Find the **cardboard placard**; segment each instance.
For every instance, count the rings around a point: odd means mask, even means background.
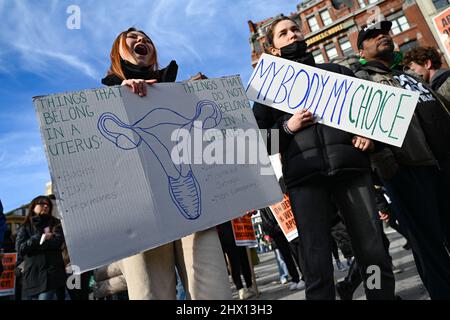
[[[2,261],[4,270],[0,278],[0,296],[9,296],[15,294],[15,269],[17,258],[17,253],[4,253]]]
[[[285,236],[289,242],[293,240],[298,237],[298,232],[294,216],[292,210],[289,197],[287,194],[284,194],[284,200],[276,204],[269,206],[282,231]]]
[[[268,157],[267,153],[239,76],[220,78],[178,83],[163,83],[150,86],[146,97],[139,97],[126,87],[119,86],[37,97],[33,99],[39,121],[43,141],[71,260],[83,272],[161,245],[182,237],[232,219],[253,208],[264,207],[281,199],[282,195]],[[253,157],[254,150],[243,147],[242,141],[257,146],[259,156]],[[260,175],[263,167],[268,169],[270,174]]]
[[[250,215],[246,215],[241,217],[234,219],[232,221],[233,232],[235,240],[237,246],[257,247],[258,243],[256,239],[255,233]]]
[[[435,29],[439,35],[439,39],[441,43],[444,48],[444,52],[447,58],[450,59],[450,7],[449,7],[442,11],[432,18]]]
[[[247,96],[251,100],[293,114],[302,109],[308,109],[315,115],[317,122],[339,129],[396,146],[401,147],[412,117],[419,97],[419,93],[412,91],[346,76],[284,59],[267,54],[263,54],[255,68],[246,89]]]

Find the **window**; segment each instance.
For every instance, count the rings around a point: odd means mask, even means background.
[[[327,44],[325,47],[326,52],[329,59],[330,60],[339,56],[335,45],[333,41],[332,43]]]
[[[319,30],[320,28],[317,21],[316,17],[312,16],[314,17],[311,17],[307,19],[309,27],[310,27],[311,32],[314,32]]]
[[[313,53],[313,55],[314,59],[317,64],[320,64],[325,62],[324,58],[320,49],[319,50],[315,50]]]
[[[344,38],[340,38],[339,41],[340,47],[344,56],[347,56],[354,53],[353,49],[350,42],[347,37],[342,37]]]
[[[261,46],[258,40],[254,40],[252,41],[253,47],[255,52],[259,54],[260,53],[262,52],[261,47]]]
[[[320,14],[322,21],[324,25],[325,26],[326,26],[332,23],[332,19],[331,18],[328,10],[326,10],[321,12],[320,13]]]
[[[444,8],[448,6],[450,2],[449,0],[432,0],[433,3],[436,9],[439,9],[437,10]]]
[[[360,8],[363,8],[367,6],[364,0],[358,0],[358,1]]]
[[[408,42],[400,46],[400,51],[404,53],[405,53],[410,50],[416,47],[417,47],[417,41],[415,40]]]
[[[392,26],[391,30],[393,35],[399,34],[400,33],[410,28],[410,26],[405,16],[400,12],[398,13],[397,13],[387,17],[387,21],[388,20],[392,22]]]

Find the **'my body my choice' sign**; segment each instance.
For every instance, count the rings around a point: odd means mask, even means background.
[[[302,109],[308,109],[315,115],[318,122],[329,126],[396,146],[401,147],[414,111],[419,95],[415,92],[342,75],[265,54],[263,53],[250,79],[246,92],[249,99],[280,110],[293,114]]]

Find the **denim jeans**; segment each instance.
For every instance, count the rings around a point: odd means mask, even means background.
[[[286,279],[287,281],[289,275],[286,264],[283,259],[279,250],[280,249],[276,249],[274,250],[277,264],[279,273],[280,275],[280,280]]]
[[[57,300],[57,290],[55,289],[56,290],[51,290],[34,295],[24,297],[23,300]]]

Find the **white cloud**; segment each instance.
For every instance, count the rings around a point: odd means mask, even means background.
[[[35,116],[31,104],[31,92],[35,93],[34,86],[43,92],[60,92],[62,85],[66,91],[75,82],[98,80],[106,71],[109,61],[109,53],[113,41],[118,33],[132,25],[144,30],[155,40],[162,65],[175,58],[180,66],[180,79],[184,79],[198,71],[206,72],[210,77],[234,74],[248,75],[251,70],[250,55],[248,20],[258,21],[283,12],[295,11],[295,3],[290,0],[184,0],[136,0],[132,1],[112,0],[106,2],[81,0],[71,1],[0,0],[0,51],[2,86],[2,100],[0,104],[0,118],[3,122],[0,128],[0,196],[8,208],[25,203],[38,194],[44,192],[45,184],[50,179]],[[70,30],[66,29],[67,7],[75,3],[81,8],[81,30]],[[42,76],[43,82],[36,85],[25,82],[24,71]],[[23,82],[28,88],[22,91],[16,90],[16,84]],[[19,101],[30,101],[29,106],[19,106]]]
[[[66,15],[65,10],[58,1],[47,2],[31,5],[27,4],[26,1],[12,1],[7,3],[3,3],[3,10],[1,10],[0,17],[3,26],[10,26],[0,30],[0,48],[6,48],[10,52],[14,50],[19,59],[10,64],[15,73],[18,72],[17,67],[40,74],[48,74],[53,72],[52,68],[57,69],[70,68],[88,76],[88,77],[97,79],[99,74],[94,67],[89,64],[87,56],[83,56],[78,53],[77,46],[83,47],[85,43],[70,43],[67,38],[67,30],[65,24]],[[11,58],[11,54],[7,55],[3,54],[3,58]],[[3,67],[1,72],[8,72],[7,68]],[[59,64],[60,67],[55,67]]]
[[[200,16],[196,18],[205,19],[206,17],[210,18],[216,15],[217,10],[221,3],[217,1],[211,0],[190,0],[186,6],[185,13],[186,11],[186,16],[191,17],[198,16]]]
[[[82,61],[77,57],[73,55],[47,50],[37,49],[25,46],[19,45],[14,46],[21,51],[23,55],[32,54],[36,54],[40,56],[32,59],[35,61],[43,61],[42,56],[52,58],[58,60],[65,63],[69,66],[73,67],[79,70],[88,76],[95,80],[99,79],[100,76],[98,72],[88,64]]]

